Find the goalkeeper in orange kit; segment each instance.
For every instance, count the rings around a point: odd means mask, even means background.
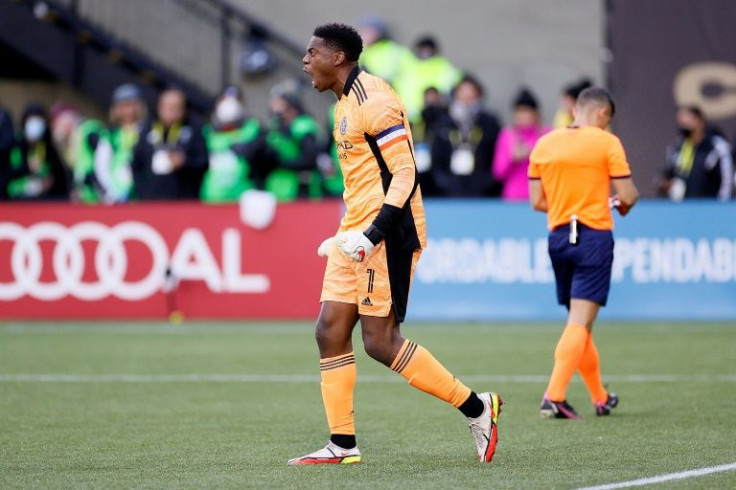
[[[360,463],[362,456],[357,447],[353,408],[353,393],[356,380],[356,368],[351,337],[359,320],[365,351],[373,358],[405,377],[411,385],[457,407],[468,419],[480,461],[490,462],[496,449],[498,418],[502,401],[498,394],[490,392],[477,394],[452,375],[426,349],[401,336],[400,323],[404,320],[412,277],[422,249],[426,243],[424,210],[413,155],[412,139],[405,107],[388,83],[361,70],[357,62],[362,50],[362,40],[354,28],[343,24],[326,24],[316,28],[303,58],[304,70],[311,76],[314,88],[320,92],[331,90],[336,96],[334,136],[345,186],[344,198],[346,211],[336,236],[328,239],[319,247],[319,254],[327,258],[316,336],[320,354],[321,389],[330,432],[329,443],[323,448],[288,462],[295,465]]]

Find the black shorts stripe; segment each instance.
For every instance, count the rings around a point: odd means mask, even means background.
[[[414,342],[410,342],[408,346],[405,350],[396,366],[395,371],[401,373],[410,361],[414,354],[418,345]]]

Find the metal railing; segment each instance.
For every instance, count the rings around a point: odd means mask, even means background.
[[[221,0],[57,0],[56,3],[67,8],[81,18],[101,28],[114,38],[146,55],[156,62],[210,94],[215,94],[224,86],[231,84],[239,79],[239,63],[243,45],[255,35],[265,41],[273,55],[279,60],[281,70],[296,75],[301,68],[302,47],[253,17],[241,8]]]

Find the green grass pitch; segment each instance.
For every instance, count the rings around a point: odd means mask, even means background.
[[[506,402],[499,424],[500,446],[491,466],[475,461],[475,448],[463,417],[452,408],[408,386],[402,378],[368,358],[361,350],[358,329],[354,337],[359,370],[355,405],[359,444],[365,464],[339,467],[288,467],[285,460],[319,448],[328,439],[318,383],[317,352],[310,323],[186,323],[180,326],[139,323],[76,324],[0,323],[0,488],[335,488],[356,489],[575,488],[623,481],[736,462],[736,324],[598,324],[594,333],[601,355],[605,381],[621,396],[621,403],[610,418],[595,418],[582,383],[576,377],[567,398],[585,418],[579,421],[541,420],[537,412],[561,326],[556,324],[405,325],[403,333],[432,351],[449,369],[477,391],[498,390]],[[736,471],[727,471],[648,488],[736,488]]]

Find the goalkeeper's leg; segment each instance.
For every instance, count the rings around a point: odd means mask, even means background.
[[[357,305],[326,300],[322,305],[316,329],[316,337],[320,353],[321,388],[323,401],[330,431],[330,440],[327,446],[315,452],[289,461],[291,465],[317,464],[335,464],[358,463],[362,460],[356,444],[353,404],[353,394],[357,374],[351,339],[351,335],[358,318]]]
[[[471,431],[476,441],[478,455],[481,461],[490,462],[495,452],[497,440],[497,423],[502,401],[496,393],[489,392],[478,395],[449,372],[431,353],[421,346],[403,337],[400,332],[399,325],[392,310],[388,317],[374,317],[361,315],[362,333],[364,345],[367,353],[372,357],[400,374],[408,380],[410,385],[450,404],[457,408],[468,418]]]

